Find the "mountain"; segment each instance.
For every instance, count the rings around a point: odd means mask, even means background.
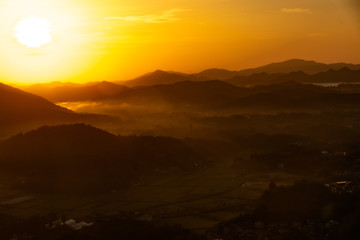
[[[180,171],[189,171],[201,165],[202,157],[186,144],[180,140],[167,137],[157,137],[117,136],[91,126],[82,124],[75,124],[71,125],[47,126],[26,133],[17,135],[0,143],[0,167],[2,171],[24,178],[24,183],[22,187],[29,191],[56,191],[67,192],[123,190],[133,184],[143,180],[147,176],[155,176],[165,172]]]
[[[276,84],[284,82],[293,81],[301,83],[360,83],[360,70],[352,70],[346,67],[336,70],[331,69],[327,71],[318,73],[311,75],[301,71],[288,73],[289,74],[270,74],[264,73],[258,74],[254,74],[250,76],[238,76],[228,80],[224,80],[228,83],[238,86],[244,86],[267,85]]]
[[[113,83],[104,81],[85,84],[66,83],[56,82],[45,84],[36,84],[24,89],[27,91],[39,95],[54,102],[79,101],[87,101],[100,100],[119,95],[120,94],[129,91],[129,87],[143,87],[159,85],[169,85],[180,82],[195,81],[221,80],[237,86],[252,86],[262,84],[275,84],[290,81],[294,81],[308,83],[325,82],[327,81],[332,82],[341,81],[345,74],[350,75],[346,78],[351,78],[350,82],[355,82],[356,74],[351,75],[351,71],[360,71],[360,65],[348,64],[344,63],[328,64],[318,63],[314,61],[309,61],[297,59],[293,59],[287,61],[270,64],[256,68],[237,71],[231,71],[223,69],[209,69],[196,74],[188,74],[176,72],[157,70],[132,80]],[[329,72],[329,76],[321,76],[321,73]],[[331,73],[339,74],[336,77]],[[334,72],[341,70],[343,72]],[[320,74],[314,77],[312,75]],[[344,70],[348,70],[347,74]]]
[[[287,82],[282,82],[277,84],[267,85],[262,85],[254,87],[254,94],[249,95],[253,98],[257,98],[255,97],[260,94],[277,95],[287,98],[304,98],[316,96],[323,94],[334,93],[337,91],[323,87],[310,84],[304,84],[292,81]]]
[[[342,67],[344,68],[336,69],[338,70],[331,69],[324,72],[317,73],[312,75],[307,74],[303,72],[294,72],[287,74],[282,75],[275,79],[275,83],[276,82],[295,81],[301,83],[355,83],[360,82],[360,70],[352,70],[347,67]]]
[[[210,81],[191,81],[179,82],[168,85],[160,85],[138,88],[133,89],[117,96],[116,99],[126,103],[139,104],[154,104],[152,105],[161,104],[190,105],[196,106],[197,105],[208,105],[217,104],[216,99],[222,100],[226,98],[230,98],[239,96],[247,92],[247,89],[237,87],[221,81],[215,80]]]
[[[233,109],[253,110],[264,110],[268,111],[277,110],[304,110],[308,111],[315,110],[320,110],[357,109],[360,105],[360,92],[343,92],[335,89],[317,86],[309,84],[304,84],[293,82],[285,82],[280,84],[265,86],[261,86],[253,88],[255,91],[250,95],[243,97],[241,97],[231,102],[228,102],[226,106]]]
[[[193,81],[200,80],[195,77],[180,73],[161,71],[162,70],[157,70],[157,71],[147,74],[144,75],[135,79],[123,82],[120,83],[124,85],[130,87],[146,86],[159,85],[172,84],[177,82],[188,81]]]
[[[343,67],[343,68],[336,70],[331,69],[325,72],[322,72],[311,76],[310,81],[314,83],[360,83],[360,70],[352,70],[347,67]]]
[[[231,71],[224,69],[213,68],[211,69],[205,70],[199,73],[191,75],[194,77],[210,80],[224,80],[232,78],[239,75],[238,71]]]
[[[67,118],[76,114],[69,110],[56,105],[43,98],[23,91],[9,86],[4,84],[0,83],[0,122],[4,124],[4,123],[9,122],[9,123],[16,122],[45,119],[60,119]]]
[[[310,110],[348,108],[356,108],[360,103],[360,94],[357,92],[345,92],[339,89],[317,86],[310,84],[300,83],[292,81],[287,81],[285,77],[279,83],[259,85],[252,87],[238,87],[218,80],[194,82],[195,81],[180,82],[168,85],[160,85],[133,89],[113,98],[123,103],[147,106],[168,106],[172,109],[183,109],[192,110],[201,109],[202,111],[221,110],[251,111],[264,110],[268,111],[281,110]],[[300,72],[295,72],[287,75],[294,79],[308,81],[312,81],[311,77],[315,76]],[[345,69],[340,69],[339,71],[345,71]],[[331,71],[327,72],[330,76]]]
[[[354,70],[360,70],[360,65],[358,65],[343,63],[328,64],[320,63],[314,61],[310,61],[298,59],[294,59],[281,62],[273,63],[263,66],[255,68],[246,69],[239,71],[230,71],[222,69],[210,69],[194,75],[192,76],[199,77],[210,79],[214,79],[225,80],[239,76],[250,76],[254,74],[259,74],[263,73],[272,74],[285,74],[293,72],[297,72],[301,71],[307,74],[314,74],[331,70],[338,70],[345,67]]]
[[[4,84],[0,83],[0,138],[8,136],[22,130],[31,128],[38,125],[36,124],[44,124],[52,122],[56,122],[69,121],[78,117],[78,115],[69,110],[56,105],[43,98],[23,91]]]
[[[261,107],[267,107],[275,109],[278,107],[284,108],[294,109],[306,99],[315,97],[335,92],[335,91],[323,87],[306,84],[304,84],[288,81],[290,82],[285,82],[271,85],[259,86],[252,88],[252,93],[247,96],[238,98],[237,100],[232,103],[229,103],[229,106],[234,106],[238,108]],[[307,106],[310,108],[312,106]]]
[[[125,103],[130,105],[137,105],[149,107],[167,107],[171,110],[186,111],[218,111],[267,110],[271,111],[278,110],[293,110],[306,109],[311,110],[318,109],[336,109],[340,107],[348,108],[352,108],[356,107],[360,100],[358,95],[359,91],[352,91],[334,88],[329,88],[306,83],[313,75],[309,75],[302,72],[296,72],[288,74],[293,79],[303,79],[305,83],[301,83],[293,81],[286,81],[286,78],[279,80],[275,78],[273,83],[257,85],[250,87],[238,87],[225,82],[217,80],[203,81],[190,81],[182,82],[166,85],[160,85],[135,88],[105,100],[107,104],[114,104]],[[269,74],[260,74],[269,77]]]
[[[343,63],[328,64],[320,63],[314,61],[310,61],[298,59],[288,60],[283,62],[275,63],[256,68],[239,71],[239,75],[246,75],[248,76],[252,74],[257,73],[265,72],[270,74],[279,73],[285,73],[296,72],[301,71],[308,74],[315,74],[321,72],[327,71],[331,69],[336,70],[346,67],[350,69],[356,70],[360,70],[360,65],[349,64]]]
[[[270,74],[263,72],[261,73],[256,73],[250,76],[236,76],[232,78],[225,80],[224,81],[230,84],[232,84],[238,86],[249,86],[262,85],[266,85],[278,83],[284,81],[278,81],[279,77],[283,75],[281,74]]]
[[[91,101],[98,100],[114,96],[128,90],[129,88],[124,86],[104,81],[103,82],[99,82],[84,84],[72,84],[68,83],[60,84],[52,84],[54,83],[46,84],[39,84],[28,87],[26,90],[30,92],[41,96],[53,102],[59,102],[82,101]]]
[[[35,127],[38,127],[45,124],[53,124],[81,122],[87,122],[95,124],[95,123],[106,122],[113,120],[109,117],[99,115],[87,114],[78,114],[65,108],[59,106],[41,97],[4,84],[0,83],[0,139],[11,135],[17,132],[29,130]]]

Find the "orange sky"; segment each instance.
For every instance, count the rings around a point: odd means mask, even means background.
[[[357,0],[230,0],[174,0],[170,1],[156,0],[21,0],[0,0],[0,81],[8,83],[28,83],[58,81],[74,81],[81,82],[101,80],[125,80],[156,69],[170,70],[186,72],[196,72],[213,67],[232,69],[237,70],[292,58],[301,58],[329,63],[342,61],[356,63],[360,63],[360,6],[355,4]],[[52,26],[51,34],[53,41],[39,48],[29,48],[19,43],[14,36],[14,28],[18,22],[30,16],[35,16],[48,19]]]

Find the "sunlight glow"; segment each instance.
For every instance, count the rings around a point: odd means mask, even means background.
[[[263,0],[246,1],[224,0],[184,0],[178,1],[108,0],[0,0],[0,78],[1,82],[26,84],[57,81],[71,81],[82,83],[101,80],[114,81],[136,78],[140,74],[160,69],[192,73],[211,68],[220,68],[234,70],[249,68],[294,58],[309,59],[327,63],[336,62],[347,62],[360,63],[360,36],[357,0],[326,1],[302,0],[302,4],[289,4],[282,0],[267,1]]]
[[[18,42],[28,47],[33,48],[38,48],[52,41],[52,38],[50,34],[52,26],[48,19],[44,18],[34,17],[31,17],[24,19],[17,23],[17,24],[14,28],[14,35],[17,39]]]

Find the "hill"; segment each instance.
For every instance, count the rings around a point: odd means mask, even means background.
[[[18,132],[25,131],[47,124],[59,124],[81,122],[97,123],[100,122],[107,122],[112,119],[105,116],[90,114],[78,114],[65,108],[59,106],[41,97],[9,86],[4,84],[0,83],[0,139],[14,134]]]
[[[209,69],[192,76],[199,77],[210,79],[214,79],[225,80],[239,76],[250,76],[254,74],[259,74],[263,73],[272,74],[285,74],[293,72],[297,72],[301,71],[307,74],[314,74],[331,70],[338,70],[342,68],[348,68],[352,70],[360,70],[360,65],[349,64],[345,63],[340,63],[328,64],[320,63],[313,61],[309,61],[298,59],[294,59],[281,62],[273,63],[263,66],[255,68],[241,70],[239,71],[232,71],[221,69]]]
[[[168,85],[160,85],[133,89],[123,94],[117,96],[116,99],[126,103],[141,104],[163,104],[186,105],[208,105],[219,104],[214,100],[219,99],[223,99],[228,97],[232,98],[241,95],[247,91],[246,89],[237,87],[221,81],[215,80],[210,81],[190,81],[180,82]]]
[[[350,69],[356,70],[360,70],[360,65],[349,64],[345,63],[339,63],[329,64],[319,63],[314,61],[310,61],[299,59],[288,60],[283,62],[275,63],[270,64],[256,68],[239,71],[239,75],[252,75],[250,74],[265,72],[270,74],[279,73],[285,73],[296,72],[301,71],[308,74],[315,74],[321,72],[327,71],[331,69],[336,70],[346,67]]]
[[[114,106],[125,103],[125,104],[156,108],[161,106],[162,111],[190,111],[195,110],[223,112],[229,110],[234,111],[282,110],[306,110],[322,110],[337,109],[342,107],[347,108],[353,108],[358,106],[359,102],[359,92],[354,90],[350,91],[343,88],[329,88],[306,83],[311,80],[321,79],[317,76],[299,72],[295,73],[290,73],[289,76],[294,76],[299,80],[303,79],[305,83],[301,83],[292,81],[286,81],[287,77],[280,80],[274,79],[275,84],[271,84],[258,85],[250,87],[238,87],[222,81],[217,80],[203,81],[192,81],[180,82],[172,84],[133,88],[118,95],[104,100],[106,104],[110,104]],[[331,74],[330,70],[327,74]]]
[[[141,181],[147,176],[153,176],[163,173],[180,170],[184,171],[194,169],[202,160],[201,156],[181,141],[166,137],[145,137],[130,136],[126,137],[116,136],[102,130],[82,124],[42,127],[24,134],[20,134],[0,143],[0,161],[1,171],[9,173],[24,178],[24,190],[39,191],[101,191],[122,190],[134,183]]]
[[[345,93],[335,89],[331,89],[324,87],[317,86],[309,84],[304,84],[293,82],[286,82],[268,86],[262,86],[256,87],[254,93],[248,96],[239,98],[232,102],[227,104],[228,108],[257,110],[293,110],[304,110],[309,111],[314,110],[318,110],[325,111],[323,110],[350,109],[357,109],[360,104],[360,93]]]
[[[225,69],[211,68],[213,69],[208,69],[196,74],[191,75],[197,78],[201,78],[209,80],[216,80],[214,79],[220,80],[224,80],[233,78],[240,75],[238,71],[230,71]]]
[[[346,67],[336,70],[331,69],[327,71],[318,73],[311,75],[304,72],[303,71],[293,72],[286,74],[267,74],[269,73],[254,74],[250,76],[238,76],[225,81],[236,86],[244,86],[265,85],[276,84],[284,82],[293,81],[301,83],[360,83],[360,70],[352,70]]]
[[[43,98],[6,85],[0,83],[0,123],[3,124],[20,122],[27,121],[37,120],[56,119],[68,119],[76,114],[69,110],[56,105],[50,102]]]
[[[178,82],[187,81],[191,81],[200,80],[196,78],[195,77],[180,73],[161,71],[162,70],[158,70],[151,73],[147,74],[144,75],[135,79],[123,82],[120,83],[124,85],[130,87],[146,86],[159,85],[172,84]]]
[[[85,84],[66,83],[56,82],[45,84],[35,84],[25,89],[25,90],[55,102],[84,101],[90,101],[106,99],[129,91],[129,88],[135,88],[162,85],[171,85],[179,82],[219,80],[238,86],[251,86],[263,84],[267,85],[272,84],[277,84],[283,82],[294,81],[304,83],[325,83],[338,82],[351,83],[359,81],[360,69],[360,65],[342,63],[328,64],[318,63],[314,61],[309,61],[297,59],[270,64],[256,68],[237,71],[231,71],[223,69],[209,69],[196,74],[188,74],[176,72],[169,72],[158,70],[128,81],[124,81],[113,83],[104,81]]]
[[[310,77],[311,78],[307,81],[310,81],[314,83],[359,83],[360,81],[360,70],[354,70],[350,69],[347,67],[343,67],[343,68],[336,70],[331,69],[325,72],[322,72],[314,75]]]
[[[280,76],[284,76],[281,74],[269,74],[265,72],[261,72],[263,73],[256,73],[250,76],[236,76],[232,78],[224,80],[225,82],[238,86],[249,86],[262,85],[266,85],[278,83],[284,81],[282,80],[280,81],[278,80]]]
[[[313,110],[317,109],[324,110],[343,108],[353,108],[358,106],[360,102],[359,92],[344,91],[336,88],[329,88],[291,81],[284,81],[287,79],[282,79],[279,83],[267,85],[260,85],[248,88],[235,86],[218,80],[197,82],[181,82],[169,85],[162,85],[133,89],[118,96],[115,99],[123,103],[154,106],[159,105],[169,105],[178,109],[185,107],[189,110],[191,109],[214,110],[222,110],[231,109],[239,111],[244,110],[296,110],[303,109]],[[290,74],[293,76],[313,76],[299,72]],[[320,79],[317,75],[315,77]]]

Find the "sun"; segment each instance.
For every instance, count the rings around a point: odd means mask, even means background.
[[[14,28],[14,36],[18,42],[30,48],[38,48],[52,41],[51,30],[52,32],[52,25],[48,19],[32,16],[22,20],[18,22]]]

